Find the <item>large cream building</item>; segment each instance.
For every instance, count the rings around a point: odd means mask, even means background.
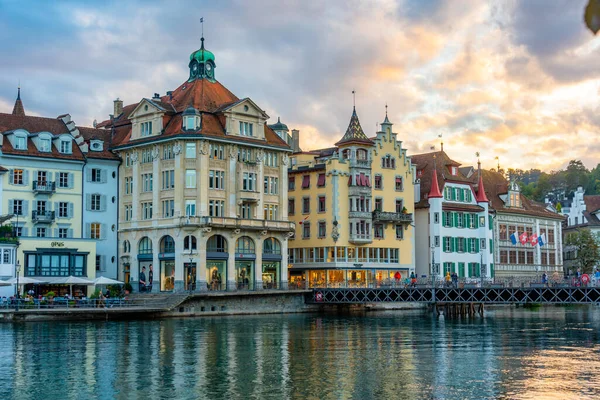
[[[374,138],[368,138],[361,127],[357,114],[354,109],[346,134],[331,148],[294,154],[290,168],[288,182],[289,199],[288,212],[290,219],[296,223],[295,235],[289,245],[290,280],[293,284],[315,286],[360,286],[384,284],[399,278],[403,280],[415,269],[414,234],[413,214],[414,210],[414,169],[387,116]]]
[[[124,107],[122,101],[115,100],[113,116],[98,126],[114,130],[115,137],[113,149],[123,160],[120,170],[120,210],[119,214],[120,278],[134,283],[134,290],[170,291],[189,290],[231,290],[280,287],[287,284],[287,240],[294,227],[287,219],[287,170],[291,148],[266,124],[269,116],[249,98],[238,98],[215,79],[215,56],[205,48],[203,38],[201,49],[191,54],[189,64],[190,78],[174,90]],[[136,285],[143,271],[146,285]]]

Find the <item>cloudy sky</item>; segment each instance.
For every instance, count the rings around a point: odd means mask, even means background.
[[[296,0],[226,1],[177,1],[29,2],[0,0],[0,112],[11,112],[19,80],[27,113],[52,117],[69,112],[79,125],[91,125],[94,119],[103,120],[112,112],[112,100],[119,96],[127,104],[171,90],[187,79],[189,54],[200,46],[200,16],[204,17],[206,47],[216,54],[216,78],[239,97],[251,97],[276,121],[278,115],[291,128],[301,129],[301,147],[308,149],[330,146],[344,134],[352,111],[352,89],[356,90],[356,108],[365,133],[373,136],[384,117],[386,102],[391,122],[410,155],[440,148],[440,134],[447,153],[467,165],[476,162],[475,152],[480,152],[484,167],[494,167],[498,155],[502,167],[555,169],[564,167],[570,158],[582,159],[590,169],[600,162],[600,35],[597,39],[583,26],[582,17],[586,0],[446,0],[316,1]]]

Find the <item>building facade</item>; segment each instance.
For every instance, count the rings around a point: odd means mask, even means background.
[[[124,107],[120,100],[115,100],[113,116],[97,126],[114,132],[113,150],[123,159],[119,172],[119,278],[132,283],[135,290],[166,291],[193,290],[230,290],[279,287],[287,285],[287,239],[294,226],[287,219],[287,192],[283,184],[287,179],[287,167],[291,148],[267,125],[268,115],[249,98],[240,99],[215,79],[215,55],[205,49],[202,37],[202,47],[190,56],[188,79],[176,89],[163,96],[157,95]]]
[[[0,114],[0,134],[1,146],[0,163],[6,171],[2,175],[2,213],[8,216],[15,235],[19,239],[12,265],[13,270],[17,261],[21,267],[21,275],[37,278],[46,281],[59,277],[72,275],[94,279],[96,275],[96,244],[103,238],[99,235],[86,235],[84,219],[84,196],[86,183],[84,177],[88,160],[88,143],[68,114],[53,118],[26,116],[22,102],[19,93],[12,114]],[[101,222],[116,221],[116,215],[105,214]],[[88,128],[81,128],[101,135],[106,132]],[[109,158],[114,165],[118,165],[118,159],[114,156]],[[106,256],[117,257],[114,249]]]
[[[331,148],[293,154],[287,183],[289,219],[296,223],[296,231],[289,245],[290,282],[296,285],[321,286],[360,286],[381,284],[408,277],[415,267],[413,215],[414,205],[414,170],[387,116],[381,125],[381,129],[374,138],[368,138],[361,127],[357,114],[354,109],[346,134]]]
[[[493,260],[493,226],[488,201],[480,177],[480,170],[473,174],[473,169],[460,168],[460,164],[453,160],[443,151],[414,155],[411,159],[417,170],[417,196],[415,209],[417,273],[418,277],[435,277],[440,280],[448,273],[455,273],[461,278],[491,279],[495,274],[495,266]]]

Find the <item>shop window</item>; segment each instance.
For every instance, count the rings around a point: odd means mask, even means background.
[[[263,253],[266,254],[281,254],[281,245],[279,241],[277,239],[273,238],[268,238],[264,240],[263,245]]]
[[[145,237],[140,240],[138,248],[138,254],[152,254],[152,241],[147,237]]]
[[[189,235],[184,238],[184,250],[191,251],[189,250],[195,251],[193,250],[197,250],[197,241],[194,235]]]
[[[223,236],[219,235],[214,235],[209,238],[207,242],[207,251],[210,252],[227,252],[227,241]]]
[[[255,246],[254,242],[250,237],[246,236],[242,236],[237,240],[236,245],[236,253],[247,254],[254,254],[255,252]]]
[[[174,239],[170,236],[166,235],[168,236],[164,236],[161,240],[160,251],[162,253],[174,253],[175,251],[175,244]]]

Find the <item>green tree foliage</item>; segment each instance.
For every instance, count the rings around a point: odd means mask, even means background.
[[[562,210],[562,206],[560,202],[559,201],[556,205],[556,209],[559,214]]]
[[[578,265],[583,273],[591,273],[594,265],[597,265],[600,261],[600,247],[598,244],[600,241],[600,236],[593,234],[588,230],[582,229],[575,232],[569,233],[566,238],[565,245],[571,247],[576,250]]]

